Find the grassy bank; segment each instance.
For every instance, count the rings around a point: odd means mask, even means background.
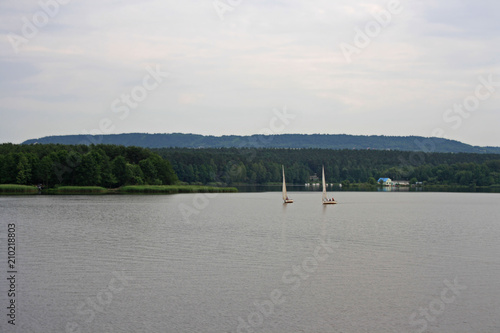
[[[0,184],[0,194],[34,194],[38,193],[38,188],[35,186],[22,185],[8,184]]]
[[[166,194],[189,193],[220,193],[239,192],[235,187],[223,187],[191,185],[132,185],[130,186],[124,186],[117,189],[107,189],[103,187],[95,186],[62,186],[54,188],[44,189],[41,193],[48,194],[75,195],[79,194],[83,195],[94,194]],[[40,192],[36,186],[32,186],[8,184],[0,184],[0,194],[36,194]]]
[[[148,194],[165,194],[188,193],[222,193],[237,192],[237,189],[233,187],[213,187],[209,186],[187,185],[148,185],[144,186],[140,185],[136,185],[132,186],[123,186],[118,189],[118,193],[122,193],[133,194],[137,193]]]
[[[102,187],[96,186],[61,186],[61,187],[50,189],[48,189],[48,193],[51,194],[104,194],[108,193],[108,189]]]

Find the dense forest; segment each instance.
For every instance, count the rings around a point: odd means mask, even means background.
[[[118,187],[124,185],[168,185],[176,182],[177,178],[169,162],[149,150],[143,148],[106,145],[77,145],[73,146],[52,144],[44,145],[24,145],[2,144],[0,148],[0,184],[18,184],[22,185],[41,184],[45,187],[52,187],[58,185],[98,186],[109,188]]]
[[[234,148],[208,148],[204,149],[172,148],[150,149],[112,145],[70,145],[48,144],[24,145],[2,144],[0,148],[0,184],[42,184],[47,187],[62,185],[97,186],[112,188],[124,185],[167,185],[182,182],[190,184],[209,184],[232,185],[240,183],[257,184],[279,183],[282,179],[281,166],[285,166],[288,182],[298,184],[309,182],[312,175],[321,175],[321,165],[325,166],[327,183],[375,183],[380,177],[388,177],[394,180],[407,180],[429,184],[467,185],[488,186],[500,183],[500,156],[496,154],[442,153],[409,152],[399,151],[306,149]]]
[[[452,140],[441,138],[427,138],[415,136],[371,136],[336,134],[296,134],[262,135],[241,136],[237,135],[215,136],[208,136],[193,134],[174,133],[166,134],[129,133],[125,134],[115,134],[91,136],[85,135],[48,136],[43,138],[27,140],[23,144],[31,144],[35,143],[44,144],[108,144],[154,148],[273,148],[310,148],[333,149],[357,149],[415,151],[439,152],[492,153],[500,154],[500,147],[479,147]]]
[[[227,184],[244,183],[252,183],[261,184],[281,181],[281,165],[285,165],[287,182],[301,184],[308,182],[313,174],[321,175],[321,166],[325,165],[327,183],[355,183],[374,182],[382,177],[388,177],[394,180],[407,180],[423,182],[427,184],[453,184],[487,186],[500,183],[500,156],[495,154],[439,153],[359,150],[295,149],[242,149],[230,148],[208,149],[164,148],[152,150],[161,156],[169,160],[180,180],[191,183],[201,183],[222,182]]]

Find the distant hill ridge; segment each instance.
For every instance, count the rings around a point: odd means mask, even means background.
[[[391,150],[462,153],[493,153],[500,154],[500,147],[482,147],[469,145],[458,141],[441,138],[428,138],[416,136],[372,136],[337,134],[288,134],[243,136],[237,135],[209,136],[194,134],[172,133],[166,134],[127,133],[125,134],[112,134],[99,136],[79,135],[48,136],[43,138],[26,140],[23,144],[84,144],[109,144],[155,148],[173,147],[186,148],[223,148],[235,147],[240,148],[244,147],[251,148],[312,148],[335,149],[362,149]]]

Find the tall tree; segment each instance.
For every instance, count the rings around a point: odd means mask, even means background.
[[[32,172],[31,166],[25,154],[21,153],[20,154],[19,161],[17,165],[17,172],[16,183],[24,185],[27,184],[31,177],[31,170]]]
[[[117,182],[117,185],[120,186],[127,184],[127,181],[131,178],[131,174],[130,173],[129,168],[127,168],[127,164],[126,160],[124,156],[117,156],[112,162],[112,170]]]

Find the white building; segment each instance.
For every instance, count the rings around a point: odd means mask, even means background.
[[[389,178],[379,178],[378,183],[383,185],[384,186],[392,186],[393,184],[392,180]]]

